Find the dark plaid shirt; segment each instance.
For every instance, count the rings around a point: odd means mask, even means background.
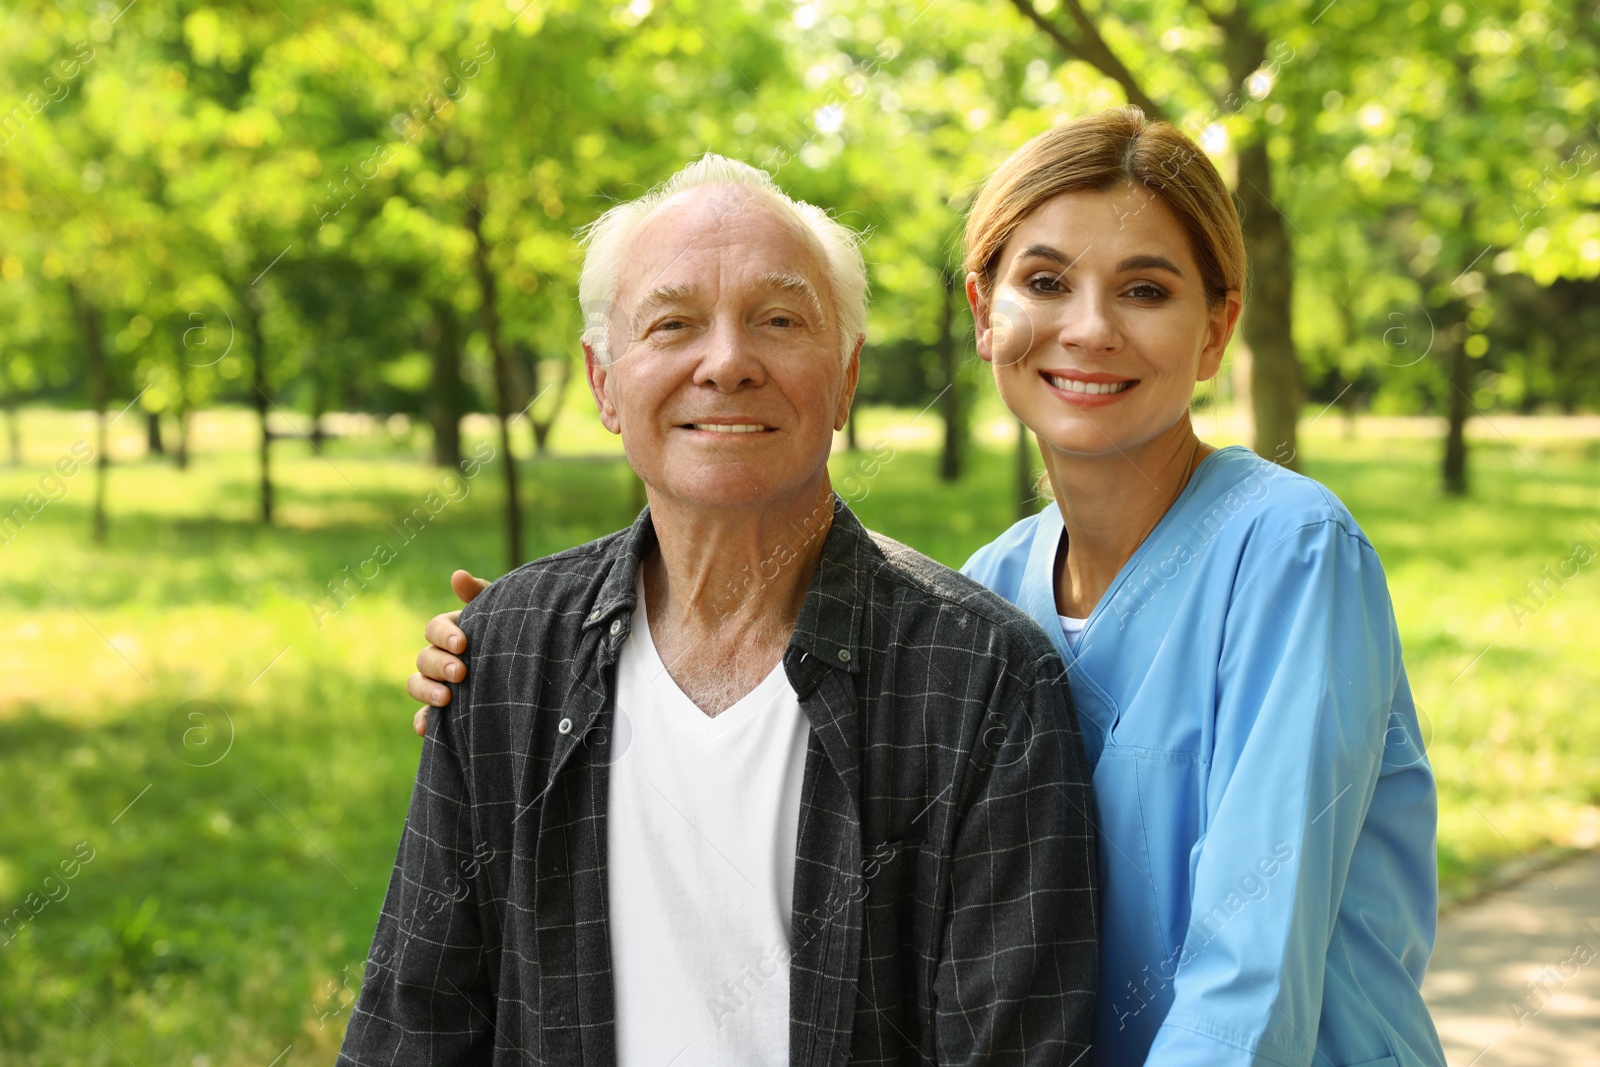
[[[789,1063],[1087,1063],[1097,963],[1095,859],[1087,769],[1060,664],[1045,636],[1008,602],[905,547],[867,532],[841,501],[783,662],[810,727],[799,816],[791,933]],[[434,711],[396,863],[340,1064],[609,1064],[615,1060],[605,827],[616,661],[635,606],[635,572],[656,541],[647,510],[630,529],[524,566],[492,585],[462,613],[471,667],[445,712]]]

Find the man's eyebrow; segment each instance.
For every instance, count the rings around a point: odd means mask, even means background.
[[[785,272],[773,272],[762,275],[757,283],[766,288],[777,291],[796,294],[804,298],[820,323],[825,323],[826,317],[819,297],[814,286],[802,275]]]
[[[634,313],[640,314],[661,306],[685,301],[691,298],[695,288],[685,285],[656,286],[641,296],[635,306]]]

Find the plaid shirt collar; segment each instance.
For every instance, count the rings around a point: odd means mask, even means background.
[[[860,670],[862,619],[868,609],[866,572],[872,545],[869,533],[839,496],[832,495],[833,517],[813,579],[806,595],[785,658],[793,681],[797,673],[814,687],[823,664],[852,674]],[[643,560],[658,544],[648,506],[626,532],[584,625],[585,632],[600,628],[619,640],[625,637],[637,602],[634,579]],[[770,579],[787,561],[781,550],[746,577],[750,584]]]

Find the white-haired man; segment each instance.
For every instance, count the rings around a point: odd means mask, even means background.
[[[594,226],[581,279],[588,377],[603,420],[646,485],[649,505],[630,529],[522,567],[489,587],[460,615],[473,675],[454,684],[450,707],[433,714],[400,850],[341,1064],[622,1064],[1075,1063],[1088,1046],[1096,971],[1094,865],[1087,772],[1058,661],[1045,637],[1009,604],[935,563],[865,530],[831,490],[826,460],[854,393],[865,314],[865,270],[852,233],[745,165],[710,155]]]

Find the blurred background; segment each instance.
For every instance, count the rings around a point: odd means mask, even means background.
[[[1204,145],[1237,192],[1254,271],[1245,320],[1220,377],[1194,398],[1201,436],[1290,460],[1346,500],[1385,560],[1440,792],[1440,879],[1447,901],[1467,900],[1600,843],[1600,577],[1600,5],[1593,0],[859,0],[412,1],[8,1],[0,12],[0,1063],[294,1065],[330,1062],[341,1039],[397,845],[419,750],[403,689],[428,616],[455,606],[446,579],[455,566],[485,576],[626,525],[644,498],[615,441],[597,425],[582,376],[575,231],[709,149],[767,168],[786,189],[865,231],[873,300],[857,410],[833,457],[836,485],[867,523],[952,565],[1043,502],[1033,493],[1039,459],[975,359],[959,270],[958,229],[978,181],[1015,146],[1058,120],[1128,101],[1180,125]],[[1544,1026],[1551,998],[1595,981],[1565,948],[1541,960],[1566,978],[1484,1001],[1502,1029]],[[1600,945],[1592,900],[1586,933],[1554,931],[1555,945]]]

